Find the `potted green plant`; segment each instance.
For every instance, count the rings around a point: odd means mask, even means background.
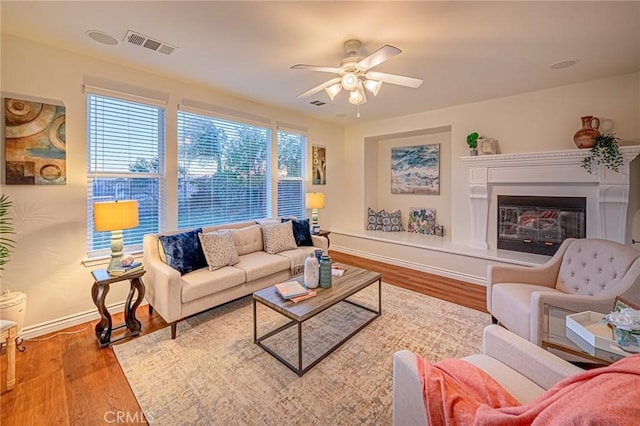
[[[478,140],[479,136],[477,132],[473,132],[467,136],[467,143],[470,150],[470,155],[473,156],[477,156],[478,152],[477,150]]]
[[[15,243],[14,241],[6,237],[7,235],[14,234],[12,219],[9,215],[9,210],[13,204],[4,193],[0,197],[0,270],[4,270],[4,265],[8,262],[11,252],[14,247]]]
[[[594,146],[590,148],[588,155],[582,160],[582,167],[586,169],[588,173],[593,173],[593,167],[596,165],[602,165],[615,172],[619,172],[619,168],[623,163],[623,157],[618,145],[619,139],[612,133],[608,133],[596,137]]]

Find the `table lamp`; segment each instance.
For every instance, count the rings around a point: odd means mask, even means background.
[[[319,231],[318,218],[318,209],[321,209],[325,207],[325,197],[324,193],[318,192],[314,192],[312,193],[306,193],[306,207],[313,210],[312,211],[311,223],[314,234]]]
[[[119,201],[103,202],[94,203],[93,209],[94,219],[94,227],[95,231],[104,232],[111,231],[111,259],[107,269],[108,272],[120,266],[120,262],[123,252],[123,230],[137,227],[139,223],[138,210],[138,202],[134,200],[123,200]]]

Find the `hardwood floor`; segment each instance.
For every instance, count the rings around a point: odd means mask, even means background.
[[[21,425],[94,425],[114,423],[119,424],[145,424],[142,413],[111,348],[99,349],[93,330],[96,321],[73,327],[25,342],[26,351],[16,353],[16,385],[12,391],[6,391],[6,353],[0,357],[1,366],[0,424],[4,426]],[[335,252],[330,252],[333,261],[346,263],[380,272],[385,282],[475,309],[486,312],[485,289],[479,286]],[[142,335],[169,326],[157,313],[149,316],[147,306],[139,307],[136,315],[143,325]],[[122,314],[114,314],[113,319],[114,326],[123,322]]]
[[[345,263],[381,273],[384,282],[468,307],[479,311],[486,312],[486,287],[475,285],[460,281],[384,263],[336,252],[330,252],[332,261]]]

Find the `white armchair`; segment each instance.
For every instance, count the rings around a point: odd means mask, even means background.
[[[543,334],[548,332],[549,320],[548,316],[549,308],[553,307],[572,313],[591,310],[605,313],[610,311],[616,297],[620,296],[634,303],[640,303],[640,252],[629,246],[611,241],[599,239],[566,239],[555,254],[546,264],[536,267],[502,266],[489,266],[487,273],[487,308],[495,322],[499,322],[509,330],[540,346]]]
[[[490,325],[485,328],[483,334],[483,353],[470,356],[462,359],[478,367],[495,379],[498,383],[518,401],[523,404],[529,403],[564,378],[580,373],[582,369],[567,362],[547,351],[534,345],[500,326]],[[395,352],[393,362],[393,426],[423,426],[429,424],[424,398],[423,382],[418,370],[417,355],[410,351],[404,350]]]

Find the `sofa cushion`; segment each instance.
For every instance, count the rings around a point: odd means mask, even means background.
[[[213,271],[229,265],[233,265],[239,262],[239,258],[233,238],[230,231],[215,231],[210,233],[200,233],[199,237],[206,260],[209,266],[209,270]]]
[[[263,242],[262,229],[258,224],[238,229],[230,229],[236,248],[238,255],[242,256],[243,255],[263,250]]]
[[[283,221],[279,218],[265,218],[261,219],[257,219],[254,221],[260,225],[271,225],[280,223]]]
[[[288,258],[282,256],[269,254],[263,251],[260,251],[240,256],[240,262],[233,266],[244,271],[246,281],[252,281],[280,272],[287,270],[288,271],[290,267],[290,262]]]
[[[296,219],[282,218],[282,222],[291,221],[293,230],[294,238],[296,242],[297,246],[313,246],[313,242],[311,237],[309,221],[308,219]]]
[[[165,255],[166,263],[178,271],[183,275],[194,270],[206,267],[207,263],[203,252],[201,246],[198,234],[202,232],[202,228],[198,228],[191,231],[183,232],[178,234],[159,236],[160,241]]]
[[[272,225],[266,225],[262,227],[262,230],[264,242],[264,250],[270,254],[276,254],[283,251],[297,248],[297,246],[293,233],[292,221],[287,221],[280,224]]]
[[[213,271],[203,268],[184,275],[181,279],[182,293],[182,303],[186,303],[242,284],[245,282],[245,272],[232,266],[227,266]]]

